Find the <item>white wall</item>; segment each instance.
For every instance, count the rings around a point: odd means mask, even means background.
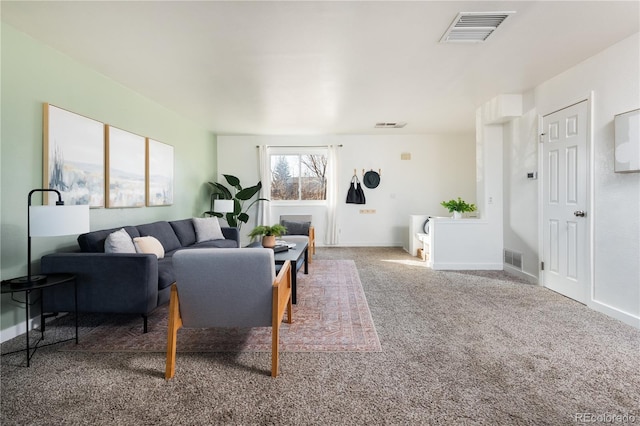
[[[447,211],[439,203],[458,196],[475,203],[475,139],[473,134],[447,135],[385,135],[272,136],[218,136],[218,170],[220,174],[233,174],[241,178],[240,182],[253,185],[259,180],[258,173],[257,145],[267,144],[273,146],[343,145],[340,149],[338,222],[340,246],[409,246],[409,214],[447,215]],[[361,181],[363,169],[381,171],[381,183],[375,190],[364,187],[367,202],[364,206],[343,203],[355,168]],[[279,214],[312,213],[318,245],[323,245],[325,235],[326,211],[323,207],[300,207],[285,206],[272,208],[272,221],[277,221]],[[255,224],[253,219],[242,232],[244,241],[248,241],[246,235]],[[376,209],[376,214],[361,214],[360,209]],[[401,153],[411,153],[411,160],[401,160]],[[254,211],[250,219],[257,217]]]
[[[504,249],[522,253],[522,270],[524,277],[536,282],[539,276],[538,217],[538,180],[526,178],[528,172],[538,172],[538,115],[533,104],[533,93],[524,96],[522,117],[505,124],[504,129],[504,170],[504,181],[503,194],[505,202],[503,216]]]
[[[534,167],[533,153],[537,146],[537,118],[589,97],[593,91],[592,201],[593,207],[590,212],[593,223],[594,254],[592,276],[592,290],[588,305],[640,328],[640,173],[621,174],[614,172],[614,115],[640,107],[640,33],[624,40],[540,85],[524,97],[533,100],[525,107],[523,116],[506,126],[505,151],[506,155],[505,178],[505,247],[521,251],[529,256],[537,245],[529,229],[537,229],[537,210],[533,205],[538,189],[522,177]],[[532,269],[529,273],[538,273]]]

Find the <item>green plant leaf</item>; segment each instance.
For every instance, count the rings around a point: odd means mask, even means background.
[[[214,216],[220,218],[224,217],[223,216],[223,214],[218,212],[211,211],[207,211],[203,213],[212,216]]]
[[[228,175],[224,174],[223,175],[228,183],[232,186],[239,190],[243,189],[242,188],[240,185],[240,179],[232,175]]]
[[[260,181],[257,185],[247,188],[241,190],[237,193],[236,194],[236,198],[240,199],[241,200],[248,200],[258,193],[262,186]]]
[[[208,182],[212,187],[212,193],[217,194],[221,194],[223,197],[223,199],[232,199],[233,197],[230,191],[223,185],[219,183],[215,182]]]
[[[225,217],[225,218],[227,222],[230,227],[237,227],[238,225],[235,215],[232,213],[227,213]]]
[[[249,218],[248,214],[244,213],[240,213],[238,216],[238,220],[244,223],[247,223],[249,219]]]

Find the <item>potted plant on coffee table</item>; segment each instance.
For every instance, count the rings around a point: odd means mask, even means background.
[[[286,233],[286,227],[280,224],[276,224],[271,226],[263,225],[257,226],[247,235],[252,238],[260,236],[263,236],[262,241],[262,246],[267,248],[271,248],[275,246],[276,238]]]
[[[458,196],[457,200],[452,199],[448,201],[441,202],[441,205],[447,209],[448,209],[449,213],[453,213],[453,219],[459,219],[462,217],[462,213],[468,212],[472,212],[476,210],[475,204],[471,204],[467,203]]]

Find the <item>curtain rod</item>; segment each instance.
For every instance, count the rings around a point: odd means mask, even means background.
[[[275,145],[277,146],[271,145],[272,146],[267,145],[267,147],[271,147],[280,148],[280,147],[285,148],[325,148],[333,145],[319,145],[313,146],[307,145],[303,146],[285,145]],[[340,144],[335,146],[339,147],[344,147],[342,146],[344,145]],[[260,145],[256,145],[256,149],[260,147]]]

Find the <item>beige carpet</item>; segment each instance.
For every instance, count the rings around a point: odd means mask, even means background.
[[[282,323],[281,331],[280,350],[284,352],[322,352],[345,351],[372,352],[382,351],[354,260],[317,260],[310,265],[308,275],[298,274],[297,303],[293,309],[293,324]],[[119,315],[112,316],[86,334],[82,335],[78,346],[71,342],[61,347],[63,351],[118,352],[165,352],[167,337],[167,305],[150,314],[148,334],[141,333],[141,318]],[[178,333],[178,352],[269,352],[271,348],[271,327],[259,327],[248,329],[181,329]]]

